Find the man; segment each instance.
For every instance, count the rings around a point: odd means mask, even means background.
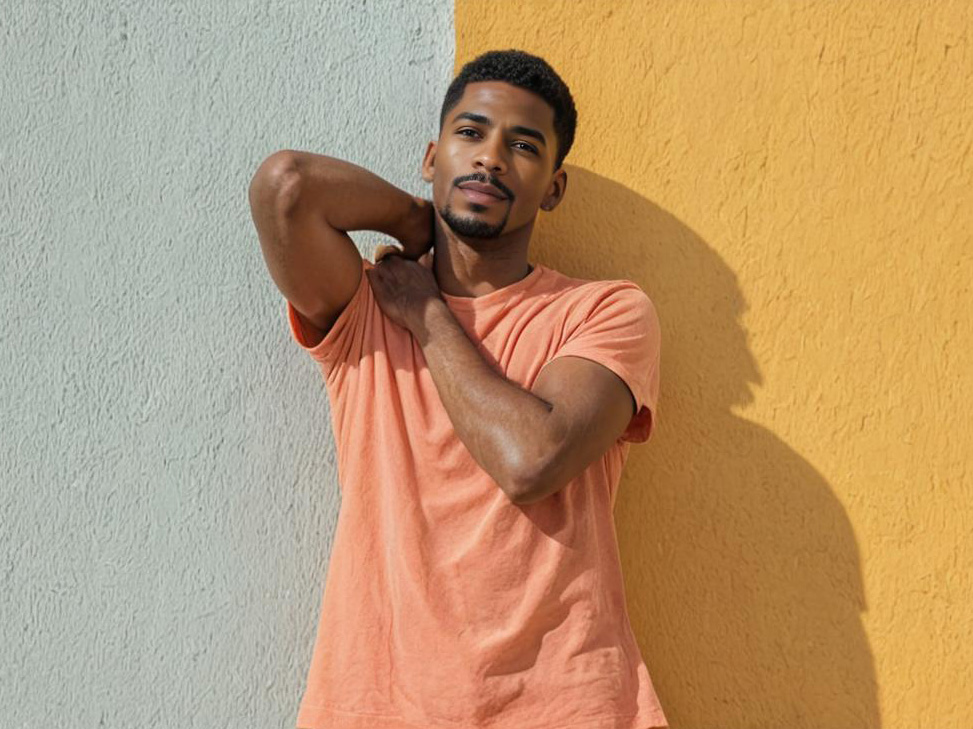
[[[545,60],[516,50],[486,53],[465,66],[445,94],[438,140],[427,145],[421,176],[433,186],[431,201],[410,195],[360,167],[322,155],[286,150],[265,159],[249,187],[253,217],[270,274],[284,296],[290,333],[318,364],[327,387],[337,448],[342,501],[322,603],[320,623],[297,724],[305,729],[473,729],[644,729],[668,726],[628,620],[612,514],[619,479],[630,443],[648,440],[658,395],[660,332],[653,304],[631,281],[585,281],[528,260],[528,246],[538,209],[553,211],[568,188],[562,163],[573,142],[577,114],[568,88]],[[374,264],[361,256],[346,232],[365,229],[383,231],[402,246],[381,246]]]

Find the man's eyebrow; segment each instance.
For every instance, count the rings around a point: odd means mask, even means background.
[[[542,132],[535,129],[519,125],[511,126],[511,131],[536,139],[546,146],[546,140]],[[461,119],[467,119],[488,126],[492,126],[492,121],[487,117],[483,115],[470,112],[461,112],[454,117],[452,121],[455,122]]]

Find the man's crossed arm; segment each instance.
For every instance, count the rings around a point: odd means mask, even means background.
[[[439,394],[457,434],[479,464],[515,504],[530,504],[557,492],[603,454],[620,437],[634,414],[635,401],[626,383],[607,367],[582,357],[566,356],[554,359],[543,368],[529,392],[496,372],[475,347],[440,295],[433,271],[422,263],[389,254],[367,273],[380,308],[394,321],[410,330],[419,342]]]

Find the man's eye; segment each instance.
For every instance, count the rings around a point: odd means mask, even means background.
[[[456,131],[457,135],[467,136],[467,132],[472,135],[479,136],[479,132],[477,130],[470,128],[463,128]],[[513,143],[516,145],[522,145],[523,149],[536,155],[538,152],[536,148],[529,144],[521,141]]]

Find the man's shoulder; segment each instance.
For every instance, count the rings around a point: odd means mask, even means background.
[[[616,279],[592,279],[572,276],[547,266],[549,273],[547,291],[561,297],[566,297],[577,305],[586,303],[595,307],[607,304],[644,306],[647,301],[650,306],[651,301],[645,291],[634,281],[622,278]]]

